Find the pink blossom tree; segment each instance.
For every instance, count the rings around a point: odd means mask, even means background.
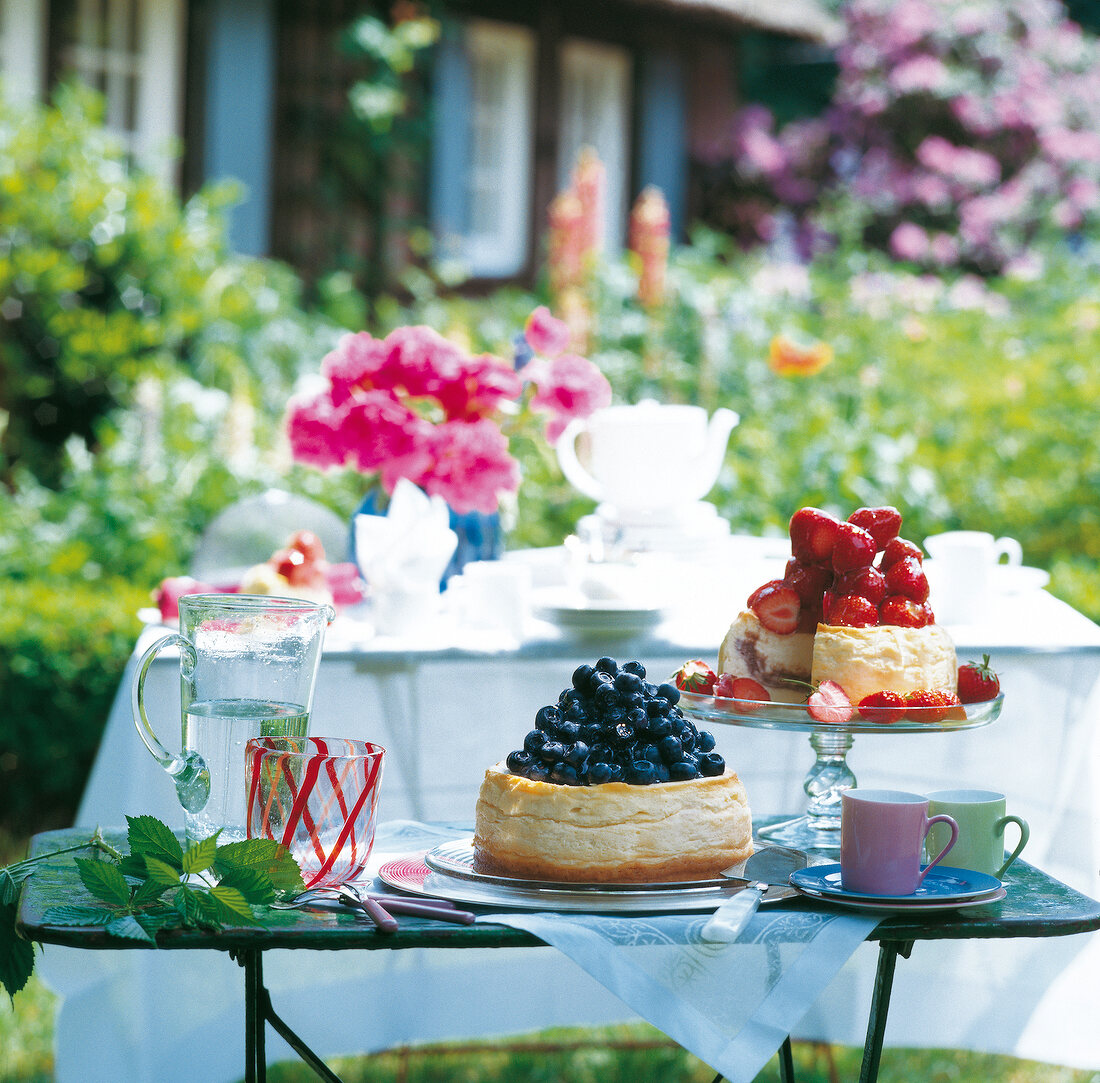
[[[846,33],[836,52],[838,74],[832,103],[821,117],[776,128],[768,110],[753,106],[741,112],[724,148],[708,148],[711,157],[731,164],[724,204],[733,204],[727,224],[746,245],[770,240],[782,211],[795,221],[804,253],[813,252],[846,225],[858,240],[928,269],[961,266],[986,273],[999,273],[1027,256],[1029,248],[1041,235],[1088,229],[1100,216],[1100,46],[1066,17],[1059,0],[846,0],[841,11]]]

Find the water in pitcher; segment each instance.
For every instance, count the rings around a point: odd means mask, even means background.
[[[194,701],[183,712],[183,748],[191,753],[197,753],[206,764],[209,782],[209,798],[200,810],[185,813],[186,835],[192,841],[208,837],[220,828],[219,845],[246,839],[246,790],[245,745],[249,739],[258,736],[307,736],[309,716],[305,708],[297,704],[245,699]]]

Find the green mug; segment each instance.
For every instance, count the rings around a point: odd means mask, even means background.
[[[958,825],[958,837],[950,855],[949,864],[954,867],[980,872],[1000,878],[1021,853],[1029,839],[1028,823],[1018,816],[1007,814],[1005,794],[979,789],[956,789],[929,793],[929,814],[950,815]],[[949,841],[949,834],[937,825],[932,828],[926,840],[926,860],[933,860]],[[1005,859],[1005,830],[1009,822],[1019,827],[1020,837],[1015,849]]]

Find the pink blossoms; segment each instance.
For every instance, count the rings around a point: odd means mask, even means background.
[[[388,494],[403,477],[445,500],[456,512],[495,511],[502,494],[518,490],[521,469],[509,449],[509,436],[534,414],[541,415],[547,438],[554,441],[571,418],[584,416],[610,402],[610,386],[593,363],[566,352],[568,331],[543,307],[528,320],[527,343],[538,354],[519,372],[503,360],[488,354],[474,356],[425,325],[399,328],[380,341],[365,332],[347,335],[321,362],[322,387],[318,392],[294,397],[288,405],[286,427],[294,459],[319,468],[348,467],[376,475]]]

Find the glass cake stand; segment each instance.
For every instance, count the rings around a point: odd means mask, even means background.
[[[929,711],[920,712],[901,708],[889,710],[884,720],[876,723],[860,717],[855,708],[849,722],[825,723],[810,717],[805,705],[725,699],[683,692],[678,705],[694,723],[709,726],[715,724],[808,733],[815,759],[802,784],[808,800],[805,814],[761,828],[758,835],[773,843],[835,855],[839,855],[841,793],[856,786],[856,778],[846,760],[856,735],[894,733],[941,733],[978,728],[990,724],[1000,715],[1004,697],[1002,692],[994,700],[956,706],[948,717],[936,720]]]

